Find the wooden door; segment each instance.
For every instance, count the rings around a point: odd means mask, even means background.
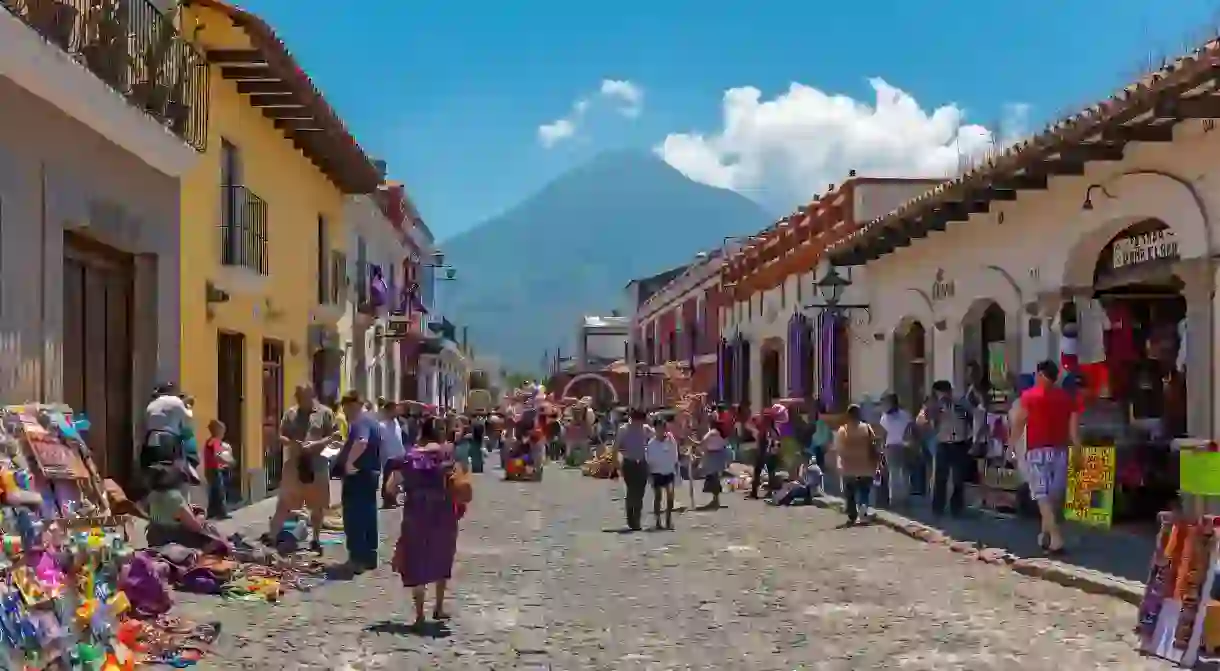
[[[127,488],[131,483],[134,455],[132,314],[134,262],[130,255],[72,234],[66,234],[64,251],[63,356],[63,399],[69,406],[89,419],[91,427],[85,437],[100,473]]]
[[[227,428],[226,437],[231,446],[235,461],[232,471],[235,477],[229,479],[229,501],[244,501],[244,483],[246,479],[246,470],[244,462],[244,404],[245,400],[244,375],[244,358],[245,338],[243,334],[223,332],[217,335],[217,417]]]
[[[283,344],[277,341],[265,340],[262,349],[262,381],[263,415],[262,419],[264,464],[268,492],[278,490],[282,479],[283,453],[279,437],[279,424],[283,409],[284,397],[283,354]]]

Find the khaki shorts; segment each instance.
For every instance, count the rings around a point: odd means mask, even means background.
[[[324,512],[329,508],[330,500],[330,486],[328,476],[321,473],[317,474],[313,483],[304,484],[300,482],[295,472],[289,473],[287,466],[278,496],[278,507],[290,510],[308,509],[314,512]]]

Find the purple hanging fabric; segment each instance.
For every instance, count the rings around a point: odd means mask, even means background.
[[[370,265],[370,277],[369,281],[370,295],[370,301],[373,307],[378,308],[386,306],[388,301],[389,292],[389,288],[384,277],[382,267],[377,264]]]
[[[822,336],[824,341],[823,354],[825,358],[825,363],[823,379],[827,407],[838,409],[840,401],[837,397],[837,390],[836,378],[837,374],[838,342],[837,334],[839,315],[835,313],[826,313]]]
[[[783,339],[784,347],[783,359],[788,368],[786,378],[788,378],[788,397],[799,397],[800,393],[799,386],[800,382],[795,373],[798,368],[794,366],[797,361],[797,350],[801,347],[797,340],[797,319],[798,315],[793,312],[792,316],[788,318],[788,332],[787,337]]]

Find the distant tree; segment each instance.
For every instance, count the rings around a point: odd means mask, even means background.
[[[489,378],[486,372],[481,370],[475,370],[470,373],[468,384],[469,388],[473,390],[478,389],[489,389]]]
[[[529,381],[536,379],[537,377],[528,373],[514,372],[508,372],[505,376],[506,386],[510,389],[515,389],[520,387]]]

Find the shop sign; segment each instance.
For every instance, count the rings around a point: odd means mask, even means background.
[[[1115,241],[1112,247],[1112,268],[1116,269],[1158,260],[1175,260],[1179,258],[1178,247],[1173,230],[1168,228],[1129,236]]]
[[[955,294],[955,283],[951,280],[944,280],[944,269],[938,269],[931,290],[931,301],[936,302],[952,298]]]
[[[1109,528],[1113,519],[1114,485],[1116,466],[1116,450],[1114,446],[1073,447],[1070,453],[1064,514],[1066,519],[1094,526]]]

